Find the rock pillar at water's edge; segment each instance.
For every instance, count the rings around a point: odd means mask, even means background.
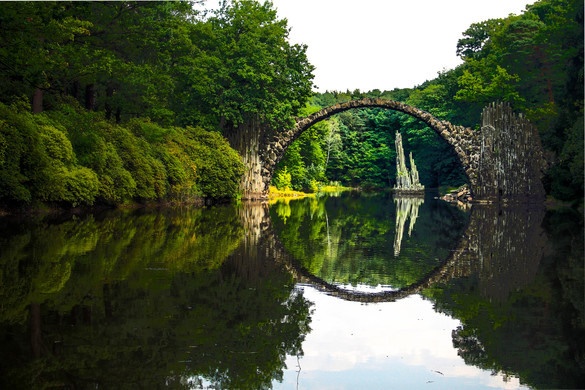
[[[410,155],[410,163],[411,167],[410,171],[406,165],[403,147],[402,144],[402,138],[400,133],[396,131],[396,136],[395,140],[397,165],[396,184],[393,190],[406,191],[423,191],[425,187],[420,184],[418,172],[411,152]]]
[[[265,129],[256,121],[253,120],[233,128],[226,132],[228,141],[231,147],[239,153],[245,166],[245,171],[242,177],[240,185],[243,199],[262,199],[267,197],[264,180],[262,176],[262,170],[263,166],[260,151],[262,143],[262,139]]]
[[[494,103],[484,108],[482,115],[482,124],[480,140],[480,153],[478,175],[475,188],[471,190],[477,198],[490,201],[519,202],[544,199],[545,193],[541,180],[545,169],[545,162],[544,155],[537,129],[524,116],[514,114],[509,104],[501,103]]]

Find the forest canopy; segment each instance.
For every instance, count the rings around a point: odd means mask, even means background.
[[[172,2],[13,2],[0,4],[0,203],[15,206],[39,202],[50,202],[68,205],[103,203],[111,204],[155,200],[183,201],[201,197],[218,199],[238,197],[243,166],[237,153],[229,147],[219,130],[229,125],[236,126],[254,117],[269,123],[290,123],[312,92],[312,68],[306,60],[306,46],[289,44],[286,20],[279,20],[270,2],[238,1],[226,3],[218,12],[206,17],[194,10],[194,2]]]
[[[438,73],[437,78],[407,89],[313,93],[313,68],[306,56],[307,46],[291,43],[286,19],[280,19],[272,3],[247,0],[226,1],[218,11],[200,13],[190,1],[156,2],[2,2],[0,10],[0,204],[10,207],[40,202],[68,205],[210,198],[233,198],[239,196],[239,182],[245,167],[224,138],[251,123],[261,123],[279,131],[288,128],[295,120],[332,104],[365,97],[379,97],[400,101],[427,111],[442,120],[478,129],[482,107],[493,101],[506,101],[537,125],[551,165],[544,182],[548,194],[560,200],[583,201],[583,0],[539,0],[518,15],[471,24],[454,48],[464,64]],[[331,181],[358,187],[385,188],[395,184],[394,133],[401,131],[406,152],[413,152],[422,183],[428,188],[462,185],[466,180],[458,160],[446,143],[423,123],[401,113],[379,109],[368,109],[343,112],[311,127],[287,151],[272,179],[276,186],[315,190]]]
[[[478,130],[482,108],[493,101],[507,101],[516,110],[525,114],[538,128],[550,167],[543,182],[549,195],[561,200],[583,202],[583,114],[583,0],[542,0],[528,6],[522,14],[472,24],[462,35],[455,48],[464,63],[454,69],[439,72],[438,77],[413,88],[384,91],[328,91],[314,96],[304,114],[338,103],[365,97],[377,97],[400,101],[429,112],[441,120]],[[300,137],[296,144],[289,148],[275,175],[274,184],[286,183],[288,176],[294,189],[315,187],[317,182],[338,181],[351,186],[387,187],[394,184],[396,168],[395,163],[394,134],[397,130],[402,133],[406,152],[412,152],[423,184],[428,188],[459,185],[466,181],[459,162],[446,143],[424,124],[406,115],[381,109],[363,109],[344,112],[316,125]]]

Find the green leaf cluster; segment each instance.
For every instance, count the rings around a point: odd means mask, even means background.
[[[238,194],[239,180],[244,168],[238,155],[218,133],[195,128],[163,127],[147,120],[135,119],[122,126],[106,121],[101,114],[90,112],[64,104],[60,110],[48,111],[35,116],[0,103],[0,132],[2,163],[0,167],[0,202],[9,205],[23,205],[39,201],[73,205],[101,203],[118,204],[135,201],[164,200],[189,201],[199,197],[220,198],[235,198]]]
[[[98,192],[98,176],[91,170],[77,164],[71,143],[62,127],[57,124],[34,117],[28,113],[20,113],[0,103],[0,131],[2,142],[3,157],[0,167],[0,199],[10,202],[24,202],[29,203],[35,200],[92,204]]]
[[[224,2],[221,9],[207,17],[194,10],[195,2],[51,2],[3,3],[0,7],[0,83],[2,90],[0,101],[11,102],[15,97],[24,95],[40,104],[35,110],[51,109],[62,95],[71,95],[89,109],[103,111],[108,119],[125,120],[138,116],[147,117],[163,125],[183,125],[223,128],[227,123],[236,126],[253,118],[275,125],[289,124],[311,94],[313,69],[306,57],[306,46],[290,43],[288,39],[289,30],[286,19],[279,19],[271,3],[246,0]]]
[[[457,52],[465,62],[460,67],[463,73],[458,76],[459,89],[454,96],[455,100],[478,108],[493,101],[509,101],[515,109],[525,113],[530,120],[537,125],[545,148],[550,152],[549,160],[551,167],[545,179],[545,186],[549,194],[559,199],[577,201],[583,198],[583,53],[583,0],[541,0],[528,5],[522,14],[473,24],[465,31],[457,46]]]
[[[280,190],[286,190],[291,188],[292,181],[292,177],[290,173],[288,172],[286,166],[285,168],[279,171],[275,176],[273,181],[275,186]]]

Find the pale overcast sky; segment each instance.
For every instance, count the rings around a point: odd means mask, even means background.
[[[280,18],[286,18],[291,29],[290,38],[293,43],[303,43],[307,45],[309,62],[316,67],[314,83],[317,91],[334,90],[342,91],[358,89],[368,91],[373,89],[388,90],[413,87],[436,77],[439,71],[456,67],[462,61],[455,55],[457,42],[471,24],[489,19],[506,17],[510,14],[521,14],[527,4],[532,4],[536,0],[272,0]],[[206,5],[212,9],[217,0],[209,0]]]

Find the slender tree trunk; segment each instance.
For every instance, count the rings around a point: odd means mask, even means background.
[[[112,86],[108,86],[106,92],[105,112],[106,118],[108,120],[110,120],[112,115],[111,99],[113,95],[114,90]]]
[[[30,319],[31,341],[31,351],[34,358],[40,358],[42,351],[42,340],[41,327],[40,304],[38,303],[30,303]]]
[[[93,111],[95,107],[95,84],[92,83],[87,85],[85,91],[85,108],[89,110]]]
[[[34,114],[41,113],[43,110],[43,100],[44,92],[43,90],[39,88],[35,88],[33,95],[32,106],[32,111]]]
[[[330,130],[328,135],[327,146],[327,153],[326,162],[325,166],[327,167],[329,162],[330,156],[331,147],[332,139],[332,130]]]

